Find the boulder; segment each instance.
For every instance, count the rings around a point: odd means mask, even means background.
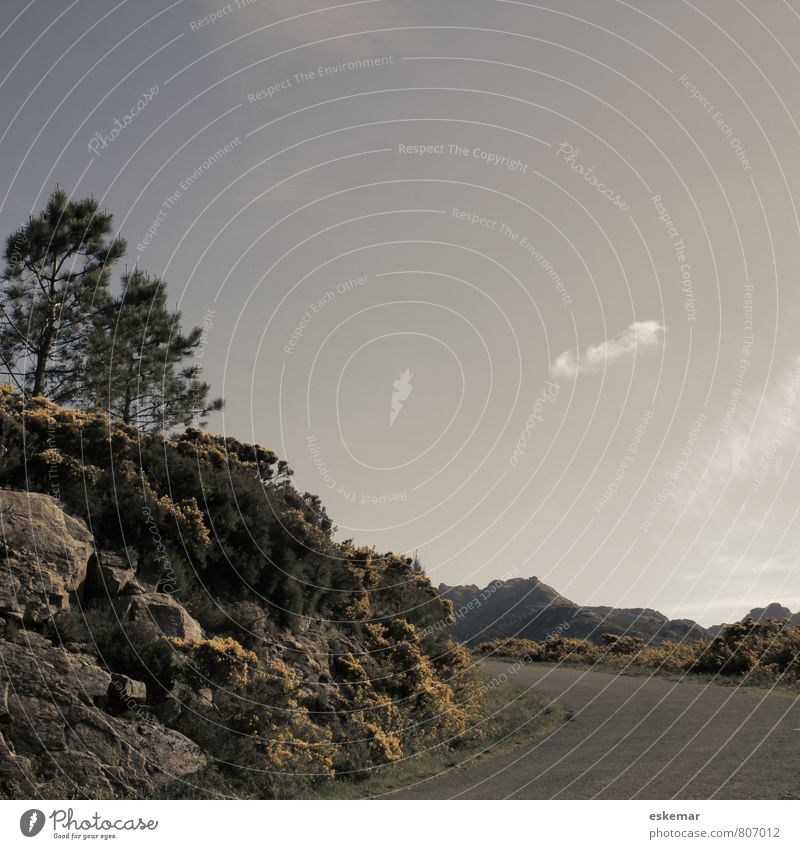
[[[134,703],[146,703],[147,695],[146,683],[132,679],[127,676],[114,673],[111,677],[111,682],[108,689],[108,696],[126,704],[129,706]]]
[[[106,703],[113,677],[100,668],[90,656],[68,653],[43,641],[35,640],[28,645],[21,639],[15,642],[0,641],[0,766],[0,783],[8,788],[13,781],[19,791],[33,796],[37,784],[59,778],[92,792],[150,797],[158,794],[160,787],[198,772],[208,762],[199,747],[183,735],[165,727],[142,707],[137,707],[117,716],[108,715],[99,705]],[[141,696],[143,684],[125,678],[124,689]]]
[[[164,593],[143,593],[129,597],[124,615],[132,621],[151,625],[159,633],[169,637],[176,637],[192,641],[202,640],[204,636],[201,626],[174,597]]]
[[[136,574],[128,560],[124,557],[112,552],[100,552],[92,556],[89,562],[85,586],[85,598],[112,598],[125,592],[136,585]]]
[[[93,552],[93,538],[85,523],[66,514],[54,498],[45,494],[0,490],[0,614],[5,618],[16,615],[29,625],[41,625],[54,613],[69,608],[69,595],[78,589],[86,577],[88,561]]]

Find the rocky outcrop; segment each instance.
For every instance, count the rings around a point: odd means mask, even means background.
[[[176,637],[191,641],[198,641],[204,638],[203,630],[199,624],[176,599],[166,593],[143,593],[123,602],[123,617],[131,621],[151,626],[158,633],[168,637]]]
[[[111,675],[97,666],[93,658],[54,647],[42,637],[20,629],[13,640],[0,642],[3,662],[0,666],[0,778],[30,792],[31,784],[57,776],[94,793],[120,793],[137,796],[153,796],[162,785],[195,774],[207,761],[199,747],[179,732],[167,728],[145,710],[135,705],[114,716],[104,709],[110,688],[115,688]],[[138,698],[144,697],[143,684],[115,675],[124,692]]]
[[[144,704],[147,699],[147,691],[146,684],[141,681],[134,680],[123,674],[113,673],[111,676],[111,682],[108,689],[108,696],[126,706],[131,707],[136,704]]]
[[[130,593],[139,589],[136,572],[129,560],[113,552],[100,552],[91,557],[88,566],[84,594],[86,598],[113,598],[122,593]]]
[[[84,583],[89,559],[93,552],[93,538],[85,523],[66,514],[55,499],[45,494],[0,490],[0,616],[20,619],[27,624],[38,625],[46,621],[52,613],[69,608],[70,596]]]
[[[96,552],[93,538],[85,523],[66,514],[50,495],[0,490],[0,753],[0,784],[27,795],[43,782],[57,778],[97,794],[153,796],[163,784],[194,774],[207,763],[201,749],[185,736],[161,723],[148,707],[146,683],[101,668],[97,659],[83,651],[89,646],[56,646],[41,634],[44,625],[69,608],[71,599],[86,603],[107,603],[109,615],[152,626],[154,634],[198,640],[204,636],[201,628],[176,599],[164,594],[144,591],[137,581],[136,562],[114,552]]]

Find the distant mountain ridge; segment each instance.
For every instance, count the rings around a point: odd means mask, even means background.
[[[772,602],[765,607],[759,607],[751,609],[740,621],[750,618],[755,620],[770,619],[788,620],[789,626],[800,626],[800,611],[794,613],[788,608],[776,602]],[[724,623],[707,628],[711,635],[714,636],[728,623]]]
[[[471,645],[503,637],[517,637],[540,641],[559,635],[601,642],[604,633],[624,634],[639,637],[649,643],[659,643],[666,640],[687,641],[713,638],[723,625],[706,628],[689,619],[670,619],[661,612],[648,608],[617,608],[605,606],[581,606],[534,577],[495,581],[483,588],[473,585],[450,586],[442,583],[438,588],[439,593],[453,602],[455,621],[451,631],[454,637]],[[748,615],[755,619],[767,618],[788,619],[792,625],[800,625],[800,612],[794,614],[787,608],[773,602],[764,608],[754,608]]]

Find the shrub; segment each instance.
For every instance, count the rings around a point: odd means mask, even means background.
[[[210,753],[209,780],[229,784],[231,795],[277,797],[297,795],[338,774],[366,771],[419,750],[477,736],[483,695],[467,653],[434,625],[452,620],[452,604],[440,596],[410,558],[333,540],[333,525],[318,497],[293,488],[287,464],[267,449],[190,428],[172,438],[141,432],[92,412],[66,410],[40,397],[23,401],[8,387],[0,387],[0,486],[48,492],[56,479],[63,509],[88,521],[100,550],[121,551],[128,546],[141,576],[155,581],[174,576],[175,594],[201,622],[209,639],[193,642],[156,637],[149,626],[119,621],[107,602],[55,617],[50,634],[65,643],[84,643],[106,669],[147,682],[150,707]],[[189,704],[178,713],[157,704],[175,684]]]
[[[229,637],[214,636],[210,639],[193,642],[179,638],[171,638],[170,642],[187,661],[182,670],[182,675],[188,683],[196,688],[212,686],[239,689],[246,687],[251,677],[259,667],[259,659],[256,654],[243,648],[237,641]]]
[[[666,641],[658,645],[647,645],[637,637],[605,634],[602,647],[586,641],[558,637],[541,643],[517,638],[500,639],[480,644],[475,650],[477,654],[507,656],[527,661],[548,661],[572,663],[603,663],[622,670],[642,670],[701,673],[741,678],[743,682],[755,684],[800,683],[800,629],[778,620],[748,620],[724,626],[720,634],[710,641],[676,642]]]
[[[800,627],[787,627],[785,623],[774,619],[757,621],[748,619],[742,622],[727,626],[697,657],[691,667],[693,671],[714,673],[729,676],[750,676],[766,672],[773,678],[784,678],[789,681],[797,680],[800,675]]]

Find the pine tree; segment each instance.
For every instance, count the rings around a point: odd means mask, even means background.
[[[184,336],[181,330],[181,312],[168,309],[165,283],[141,270],[135,269],[122,275],[122,293],[103,311],[98,313],[94,328],[87,342],[86,376],[84,394],[87,402],[107,410],[111,417],[148,431],[167,431],[199,421],[210,412],[223,408],[221,399],[209,400],[210,386],[202,381],[198,353],[204,343],[202,328],[196,327]]]
[[[93,198],[72,201],[58,186],[49,199],[45,209],[9,237],[6,244],[3,289],[0,299],[0,367],[26,397],[45,395],[53,400],[64,402],[72,400],[81,376],[82,358],[80,352],[85,330],[97,312],[106,309],[109,299],[108,284],[110,267],[125,251],[125,241],[112,237],[112,215],[101,210]]]

